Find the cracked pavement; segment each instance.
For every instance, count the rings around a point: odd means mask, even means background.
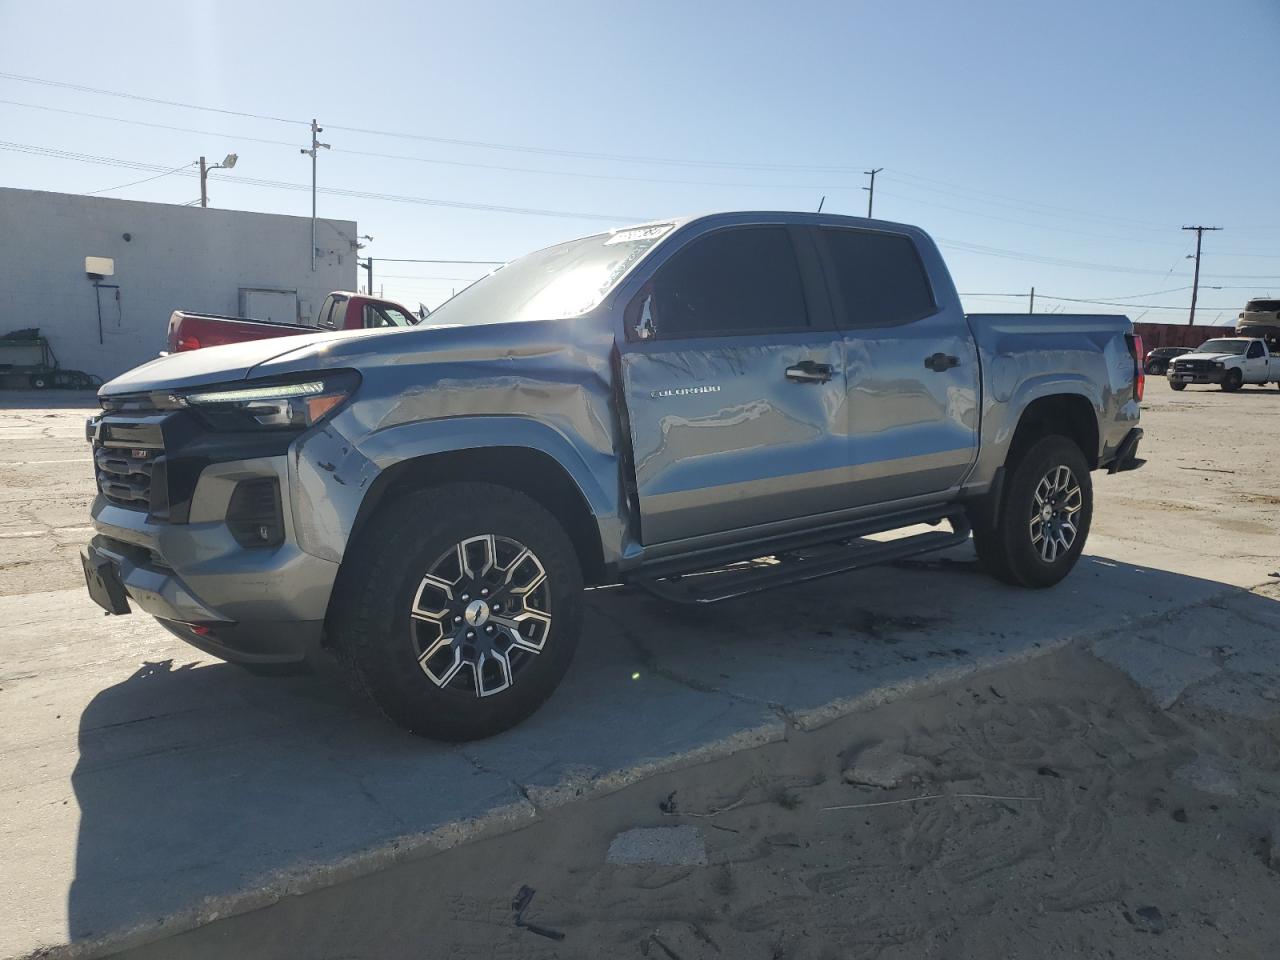
[[[626,587],[592,591],[577,658],[562,689],[530,721],[497,738],[459,746],[423,742],[392,728],[331,678],[258,678],[210,659],[139,616],[106,619],[84,593],[75,553],[84,538],[92,483],[81,423],[91,404],[86,396],[7,397],[0,418],[4,561],[0,561],[0,753],[5,771],[0,840],[8,854],[0,879],[0,957],[51,949],[54,955],[87,956],[141,942],[533,822],[551,808],[582,801],[654,775],[774,741],[920,689],[1076,643],[1127,671],[1158,705],[1185,701],[1240,711],[1274,711],[1279,558],[1273,477],[1264,453],[1280,444],[1280,417],[1252,417],[1247,437],[1233,428],[1242,409],[1272,412],[1280,397],[1170,390],[1158,379],[1148,384],[1144,470],[1114,477],[1094,474],[1098,505],[1087,554],[1068,581],[1048,592],[1017,591],[979,575],[971,548],[702,608],[678,608]]]

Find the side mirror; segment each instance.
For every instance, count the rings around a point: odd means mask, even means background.
[[[641,291],[628,307],[625,318],[629,339],[644,341],[652,339],[657,335],[656,326],[653,315],[653,296],[651,291],[646,289]]]

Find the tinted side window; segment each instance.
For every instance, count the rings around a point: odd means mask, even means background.
[[[800,271],[788,230],[784,227],[744,227],[717,231],[695,240],[661,268],[654,281],[648,306],[658,338],[803,329],[809,326]]]
[[[1250,345],[1246,358],[1251,359],[1259,358],[1263,356],[1263,349],[1261,343],[1256,342]]]
[[[821,231],[824,237],[836,285],[843,299],[843,324],[852,327],[869,327],[899,324],[919,319],[933,313],[936,308],[928,278],[912,240],[905,236],[848,229],[825,228]]]

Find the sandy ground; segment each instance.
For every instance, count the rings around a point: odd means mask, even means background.
[[[1272,957],[1280,955],[1280,875],[1271,868],[1272,825],[1280,822],[1280,590],[1280,585],[1237,593],[1128,632],[1081,635],[1066,650],[839,719],[818,729],[790,728],[785,740],[652,778],[603,796],[547,810],[528,827],[216,922],[128,954],[137,957],[509,957],[1021,957]],[[1261,584],[1280,569],[1274,451],[1280,448],[1280,390],[1247,389],[1233,395],[1193,388],[1179,394],[1149,380],[1143,471],[1112,477],[1096,474],[1097,508],[1088,553],[1169,570],[1176,560],[1204,579]],[[1,597],[79,587],[77,548],[86,537],[91,465],[82,436],[87,397],[66,397],[55,409],[48,394],[0,407]],[[625,866],[607,862],[609,845],[622,830],[680,825],[694,828],[705,864]],[[857,643],[894,649],[898,634],[945,632],[945,617],[883,622],[869,615],[865,622],[813,622],[806,648],[850,629]],[[515,924],[511,902],[525,884],[536,891],[522,919],[565,937],[555,941]],[[938,566],[950,576],[974,571],[973,558],[949,555],[910,566]],[[677,632],[690,616],[646,602],[645,610]],[[1078,594],[1070,581],[1047,595],[1046,616]],[[1032,640],[1050,629],[1029,619],[1019,630]],[[852,777],[900,782],[889,788],[846,782]]]
[[[278,905],[134,952],[130,957],[222,957],[251,943],[254,956],[363,957],[758,957],[762,958],[1067,957],[1274,957],[1280,949],[1280,879],[1267,863],[1280,779],[1276,721],[1244,722],[1192,709],[1155,710],[1122,675],[1082,652],[1067,651],[843,719],[821,730],[638,785],[551,816],[534,827]],[[605,861],[611,838],[628,827],[692,824],[705,845],[706,865],[614,865]],[[901,761],[901,785],[887,788],[847,783],[844,773],[862,757],[883,752]],[[524,884],[536,891],[522,920],[565,937],[558,941],[516,926],[511,901]]]

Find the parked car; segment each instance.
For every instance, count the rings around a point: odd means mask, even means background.
[[[409,326],[418,323],[418,317],[394,301],[339,290],[329,295],[321,306],[315,325],[237,318],[176,310],[171,316],[167,331],[167,351],[173,353],[241,342],[313,333],[317,330],[371,329]]]
[[[390,718],[419,734],[448,739],[481,738],[530,715],[561,681],[578,642],[584,585],[634,583],[674,602],[709,603],[972,541],[988,572],[1015,586],[1050,588],[1070,572],[1086,543],[1093,507],[1090,472],[1138,467],[1143,345],[1124,316],[965,314],[937,246],[918,227],[822,214],[727,213],[639,225],[553,246],[518,259],[444,303],[425,324],[376,336],[362,329],[172,355],[131,370],[100,389],[103,412],[88,423],[100,489],[91,511],[96,534],[82,556],[91,597],[115,615],[137,606],[200,650],[260,669],[307,661],[326,648]],[[938,528],[882,542],[867,536],[919,524]],[[767,555],[775,564],[740,564]]]
[[[1149,375],[1164,375],[1171,360],[1188,352],[1193,348],[1186,347],[1159,347],[1147,352],[1144,363],[1145,372]]]
[[[1189,384],[1219,384],[1224,391],[1236,391],[1245,383],[1264,384],[1275,382],[1280,383],[1280,357],[1272,353],[1266,341],[1260,338],[1234,337],[1211,339],[1187,354],[1172,361],[1167,372],[1168,383],[1176,391],[1183,390]]]
[[[1252,299],[1247,302],[1244,311],[1239,314],[1235,332],[1240,336],[1257,337],[1266,340],[1270,349],[1280,350],[1280,299]]]

